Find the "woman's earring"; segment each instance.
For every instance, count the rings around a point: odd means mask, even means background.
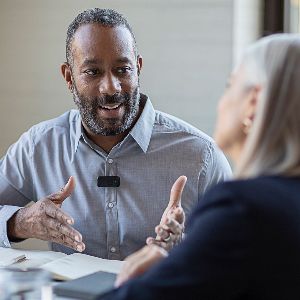
[[[253,122],[250,118],[246,118],[243,122],[243,131],[245,134],[249,134],[250,131],[252,126]]]

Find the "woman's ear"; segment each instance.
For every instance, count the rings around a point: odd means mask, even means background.
[[[70,65],[66,62],[64,62],[61,66],[61,72],[67,84],[68,89],[72,92],[73,88],[73,84],[72,79],[71,69]]]
[[[248,90],[248,96],[245,101],[244,113],[243,122],[243,130],[246,135],[250,132],[253,122],[255,118],[256,112],[260,94],[261,92],[261,86],[255,86]]]
[[[246,100],[245,117],[250,119],[253,121],[255,117],[256,112],[259,99],[262,88],[261,85],[257,85],[253,87],[252,87]]]

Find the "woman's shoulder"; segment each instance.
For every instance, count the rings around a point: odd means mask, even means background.
[[[244,209],[257,211],[259,210],[263,211],[265,210],[270,212],[279,210],[286,207],[288,201],[291,207],[300,207],[299,197],[300,191],[300,178],[291,178],[280,176],[261,176],[252,179],[234,180],[223,182],[218,184],[212,188],[199,199],[199,206],[197,207],[197,211],[213,207],[218,207],[222,206],[227,207],[243,207]]]
[[[268,176],[261,176],[256,178],[246,179],[232,180],[223,182],[218,184],[212,188],[205,194],[203,198],[223,198],[227,196],[233,197],[233,198],[237,197],[240,199],[256,199],[260,196],[270,196],[270,192],[274,196],[274,192],[278,196],[286,195],[290,191],[296,192],[300,192],[300,178],[298,177],[269,176]]]
[[[300,211],[300,203],[299,199],[300,189],[300,178],[290,178],[278,176],[267,176],[250,179],[228,181],[218,184],[205,193],[199,200],[199,202],[188,221],[187,225],[188,227],[197,220],[201,220],[205,217],[215,222],[222,220],[228,215],[237,222],[243,223],[243,220],[247,220],[248,226],[252,222],[265,222],[266,219],[274,219],[274,215],[278,220],[283,218],[292,220],[299,219]]]

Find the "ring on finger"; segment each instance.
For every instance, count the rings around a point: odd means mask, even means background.
[[[168,237],[164,239],[164,242],[169,242],[171,238],[171,235],[168,236]]]

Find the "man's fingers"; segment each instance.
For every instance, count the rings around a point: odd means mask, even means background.
[[[58,232],[54,230],[50,229],[52,230],[49,230],[49,236],[52,242],[54,242],[65,246],[73,249],[80,252],[84,251],[85,247],[85,244],[82,242],[77,242],[72,239],[68,236],[63,234],[58,234]]]
[[[166,224],[160,225],[162,229],[163,230],[169,233],[173,233],[173,234],[177,235],[181,234],[183,230],[183,226],[176,221],[172,219]]]
[[[146,243],[148,246],[152,245],[156,245],[162,248],[167,251],[168,251],[172,248],[173,244],[174,243],[170,244],[172,243],[166,243],[168,242],[158,240],[151,237],[152,238],[147,238]]]
[[[159,223],[162,224],[160,225],[167,224],[167,222],[171,222],[168,220],[173,220],[178,223],[182,225],[184,225],[185,219],[185,214],[183,208],[180,206],[174,209],[169,210],[167,214],[165,215],[164,222]]]
[[[158,230],[157,233],[156,239],[155,240],[159,243],[156,243],[154,244],[161,245],[162,242],[168,244],[172,244],[170,243],[176,242],[180,239],[181,233],[181,231],[179,231],[180,233],[174,233],[170,231],[168,227],[165,227]],[[164,246],[163,248],[165,248]]]
[[[176,208],[172,215],[173,215],[174,219],[175,220],[180,224],[184,224],[185,220],[185,214],[183,209],[181,208],[183,207],[179,207],[177,208]]]
[[[80,233],[76,230],[70,226],[64,223],[61,223],[55,219],[49,217],[43,221],[43,225],[47,232],[48,237],[48,241],[50,237],[52,242],[55,242],[74,249],[81,252],[84,250],[85,246],[83,242],[82,241],[82,237]]]
[[[160,236],[163,240],[164,239],[168,238],[170,232],[177,235],[182,233],[183,229],[183,225],[178,222],[174,219],[167,219],[167,223],[156,226],[155,231],[159,237]]]
[[[175,182],[172,187],[170,194],[170,199],[168,205],[163,213],[160,223],[160,224],[164,224],[168,215],[172,213],[177,207],[181,207],[181,199],[182,193],[186,183],[187,179],[187,177],[185,176],[180,176]]]
[[[61,191],[60,191],[63,197],[66,198],[70,196],[74,190],[75,188],[75,180],[73,176],[70,176],[70,177],[67,183],[62,189]]]
[[[147,242],[148,245],[154,244],[159,246],[163,248],[168,251],[171,249],[182,240],[183,231],[184,225],[179,223],[173,218],[173,219],[166,218],[166,223],[158,225],[155,229],[155,231],[157,234],[155,240],[148,238],[146,242]]]
[[[157,235],[156,240],[164,240],[169,238],[170,234],[171,233],[167,230],[170,228],[167,228],[167,229],[160,225],[155,228],[155,231]]]
[[[47,198],[57,205],[61,205],[63,201],[71,195],[75,188],[75,180],[73,176],[71,176],[68,181],[67,183],[59,192],[49,195]]]
[[[68,225],[67,225],[56,220],[51,218],[48,218],[46,222],[44,222],[44,226],[46,226],[52,230],[56,231],[57,233],[57,235],[62,235],[62,234],[69,237],[70,238],[74,241],[78,242],[82,242],[82,237],[80,233],[76,230]]]
[[[74,219],[67,214],[62,211],[61,209],[54,205],[50,202],[46,200],[43,204],[44,206],[45,213],[46,215],[63,223],[70,224],[70,225],[74,224]]]
[[[170,196],[170,200],[168,206],[170,208],[175,208],[179,206],[181,206],[181,199],[182,193],[186,183],[187,179],[187,177],[185,176],[180,176],[175,182],[172,187],[171,189]]]

